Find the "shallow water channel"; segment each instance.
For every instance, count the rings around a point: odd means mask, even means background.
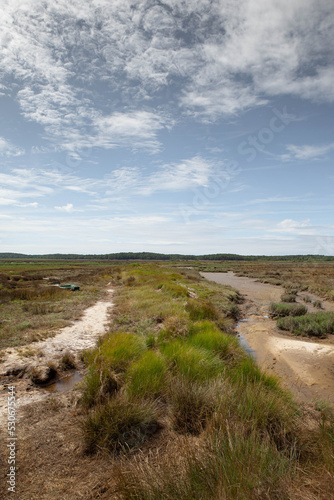
[[[256,359],[256,354],[254,350],[249,346],[244,336],[239,332],[238,332],[236,336],[236,337],[238,340],[240,345],[248,355],[252,357],[254,359]],[[236,329],[237,331],[239,327],[239,323],[248,321],[247,319],[243,319],[236,325]]]

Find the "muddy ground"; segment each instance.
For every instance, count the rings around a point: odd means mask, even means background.
[[[279,330],[276,326],[276,322],[268,317],[269,303],[274,302],[280,302],[281,295],[284,291],[282,287],[259,282],[255,279],[235,276],[232,271],[225,273],[201,273],[205,278],[224,285],[229,285],[239,290],[245,300],[241,306],[243,318],[238,325],[238,332],[243,336],[250,348],[254,351],[258,363],[265,369],[271,371],[279,376],[284,386],[291,390],[297,399],[302,401],[323,400],[334,404],[334,335],[329,335],[327,339],[300,337]],[[313,294],[298,293],[297,302],[303,303],[303,296],[308,295],[314,300],[321,299]],[[322,301],[323,309],[329,311],[334,311],[334,302]],[[309,312],[318,311],[310,304]]]

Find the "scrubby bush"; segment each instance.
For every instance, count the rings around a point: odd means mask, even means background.
[[[292,303],[296,302],[296,294],[292,293],[285,293],[281,295],[281,301],[287,303]]]
[[[307,313],[307,307],[301,304],[279,303],[271,303],[269,308],[269,312],[270,316],[274,318],[278,318],[288,316],[299,316],[303,315]]]
[[[277,325],[280,329],[289,331],[297,335],[312,336],[324,338],[329,334],[334,334],[334,313],[330,312],[319,312],[315,313],[310,313],[303,316],[293,318],[291,317],[277,319]]]

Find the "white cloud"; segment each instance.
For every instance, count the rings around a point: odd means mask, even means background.
[[[67,205],[61,206],[55,206],[55,209],[59,211],[70,213],[74,211],[74,209],[73,204],[69,203]]]
[[[146,111],[133,111],[135,112],[123,113],[118,112],[107,116],[100,117],[96,119],[94,125],[97,131],[97,137],[95,138],[94,145],[98,145],[107,149],[119,146],[127,146],[133,148],[144,148],[153,151],[159,150],[160,145],[156,138],[157,132],[164,127],[164,122],[163,118],[154,113]]]
[[[292,233],[298,235],[315,235],[316,233],[315,228],[310,225],[310,219],[305,219],[301,221],[297,221],[292,219],[286,219],[279,222],[273,229],[269,230],[273,232]]]
[[[198,187],[203,187],[208,185],[210,178],[222,164],[221,162],[215,162],[207,160],[198,155],[192,158],[183,160],[179,163],[166,164],[162,166],[147,177],[142,185],[138,190],[141,194],[147,195],[157,191],[178,191],[187,190]]]
[[[331,56],[334,49],[334,5],[326,0],[231,0],[219,1],[201,0],[185,3],[171,0],[167,3],[97,0],[89,2],[57,0],[7,0],[2,7],[0,26],[1,71],[13,78],[18,89],[17,98],[25,118],[39,123],[63,148],[74,149],[93,144],[95,139],[99,146],[109,148],[115,145],[142,147],[158,149],[156,134],[164,124],[156,99],[163,105],[166,95],[172,106],[180,105],[185,113],[190,113],[209,122],[223,115],[232,115],[265,103],[273,96],[290,94],[317,101],[334,102],[334,67]],[[102,102],[99,87],[107,99]],[[137,126],[141,119],[143,128]]]
[[[0,156],[4,156],[9,157],[22,156],[20,155],[24,154],[24,150],[21,148],[13,144],[8,140],[2,137],[0,137]]]
[[[289,154],[282,155],[282,159],[286,161],[293,159],[302,160],[317,159],[329,153],[334,150],[334,143],[323,145],[303,145],[299,146],[295,145],[289,145],[285,148],[289,151]]]

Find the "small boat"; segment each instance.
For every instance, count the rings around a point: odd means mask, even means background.
[[[80,289],[80,287],[76,285],[71,284],[69,285],[59,285],[60,288],[69,290],[74,291],[79,291]]]

